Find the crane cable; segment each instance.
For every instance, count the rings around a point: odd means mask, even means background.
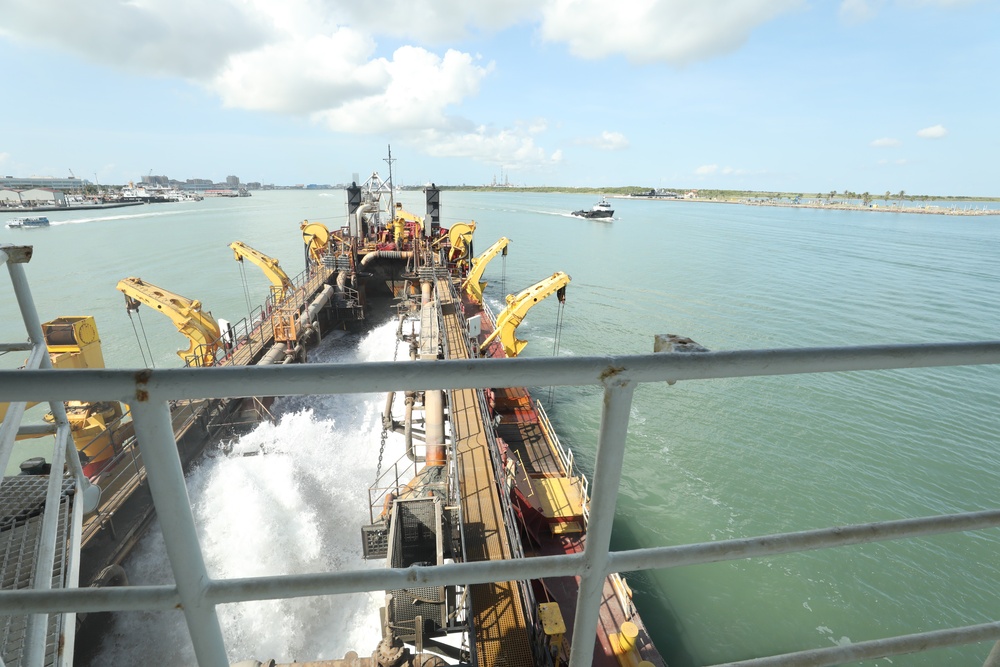
[[[553,356],[555,357],[559,355],[561,341],[561,337],[563,329],[564,317],[565,301],[560,299],[557,312],[554,339]]]
[[[559,353],[564,320],[565,300],[560,298],[557,312],[554,336],[553,351],[552,356],[557,357]],[[554,386],[550,386],[549,391],[548,402],[551,407],[554,396]]]
[[[138,348],[142,357],[143,364],[155,369],[155,363],[153,357],[144,328],[138,309],[134,310],[139,321],[140,327],[142,330],[142,337],[140,340],[139,332],[136,328],[135,322],[132,316],[133,310],[128,308],[126,309],[135,334]],[[146,350],[150,351],[148,363],[146,357]],[[146,349],[143,348],[143,342],[144,340]]]
[[[245,263],[242,259],[237,263],[239,264],[247,312],[247,321],[252,323],[253,319],[251,302],[250,300],[248,283],[246,275]]]
[[[506,264],[507,254],[505,251],[502,255],[502,270],[501,277],[500,294],[506,294]]]

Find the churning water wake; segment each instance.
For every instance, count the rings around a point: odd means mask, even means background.
[[[368,523],[367,488],[374,479],[378,459],[383,396],[370,394],[278,398],[273,408],[277,423],[263,423],[233,444],[232,451],[208,453],[186,480],[209,573],[214,578],[293,574],[382,566],[361,559],[360,525]],[[231,662],[248,659],[287,661],[341,658],[350,649],[363,654],[373,649],[380,635],[378,612],[383,594],[375,593],[220,605],[218,610]],[[182,612],[123,612],[116,615],[94,664],[113,667],[146,664],[182,665],[196,663]],[[336,362],[391,360],[395,343],[395,322],[389,322],[374,329],[359,341],[348,336],[313,351],[313,361]],[[125,564],[130,584],[147,585],[174,583],[161,532],[157,524]],[[402,443],[389,438],[385,459],[393,461],[403,452]]]

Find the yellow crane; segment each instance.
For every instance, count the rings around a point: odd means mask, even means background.
[[[558,293],[559,300],[563,301],[565,297],[565,288],[571,280],[569,276],[562,272],[557,272],[515,295],[508,295],[506,299],[507,307],[498,315],[494,332],[479,346],[481,351],[486,350],[490,343],[499,336],[507,358],[516,357],[528,343],[515,337],[516,329],[530,309],[539,302],[554,293]]]
[[[505,257],[507,253],[507,247],[510,241],[506,237],[502,237],[482,254],[471,260],[471,268],[469,274],[462,285],[472,300],[478,304],[482,304],[482,295],[487,283],[480,280],[489,262],[498,254],[502,252]]]
[[[272,282],[271,291],[276,304],[291,294],[294,289],[292,282],[287,275],[280,267],[278,261],[254,249],[239,241],[235,241],[228,246],[234,251],[236,260],[242,262],[246,258],[263,270],[266,276]]]
[[[457,262],[467,257],[472,246],[472,242],[476,225],[475,221],[471,221],[467,223],[461,222],[453,224],[449,229],[448,235],[451,247],[448,258],[450,262]]]
[[[121,442],[113,439],[108,427],[122,418],[124,412],[118,402],[100,402],[66,401],[65,408],[73,439],[78,450],[84,453],[84,474],[91,476],[101,471],[111,460]],[[52,367],[56,369],[105,368],[101,345],[95,320],[92,316],[61,317],[41,325]],[[44,437],[44,434],[16,435],[17,440]],[[0,421],[5,415],[8,403],[0,403]],[[43,418],[48,422],[54,422],[54,416],[50,413]],[[38,403],[28,403],[29,409]]]
[[[188,338],[190,345],[187,350],[180,350],[176,353],[191,366],[213,366],[221,345],[221,332],[218,324],[209,311],[202,311],[200,301],[191,299],[169,292],[135,277],[129,277],[119,282],[115,288],[124,293],[128,311],[136,311],[142,303],[168,316],[180,332]]]

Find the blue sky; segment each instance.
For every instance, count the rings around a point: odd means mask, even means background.
[[[996,166],[1000,150],[1000,4],[992,0],[669,0],[613,3],[606,0],[388,0],[377,4],[320,0],[93,0],[84,4],[53,0],[0,0],[0,61],[6,62],[0,119],[0,176],[75,176],[105,183],[124,183],[149,173],[220,180],[231,174],[268,184],[335,183],[384,168],[385,147],[391,143],[400,183],[482,184],[502,176],[519,185],[709,188],[818,192],[843,191],[1000,197]]]

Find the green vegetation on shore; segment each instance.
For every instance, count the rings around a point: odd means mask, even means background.
[[[819,193],[764,191],[730,190],[686,188],[653,188],[646,186],[627,186],[596,188],[590,187],[562,187],[546,186],[542,187],[446,185],[438,185],[442,190],[463,191],[551,193],[614,195],[623,196],[643,196],[655,191],[658,195],[669,191],[680,196],[693,190],[697,193],[698,199],[723,200],[769,199],[778,200],[785,199],[790,200],[794,199],[832,201],[841,200],[882,201],[1000,201],[1000,197],[951,196],[939,195],[916,195],[903,192],[878,194],[856,193],[848,190]]]

